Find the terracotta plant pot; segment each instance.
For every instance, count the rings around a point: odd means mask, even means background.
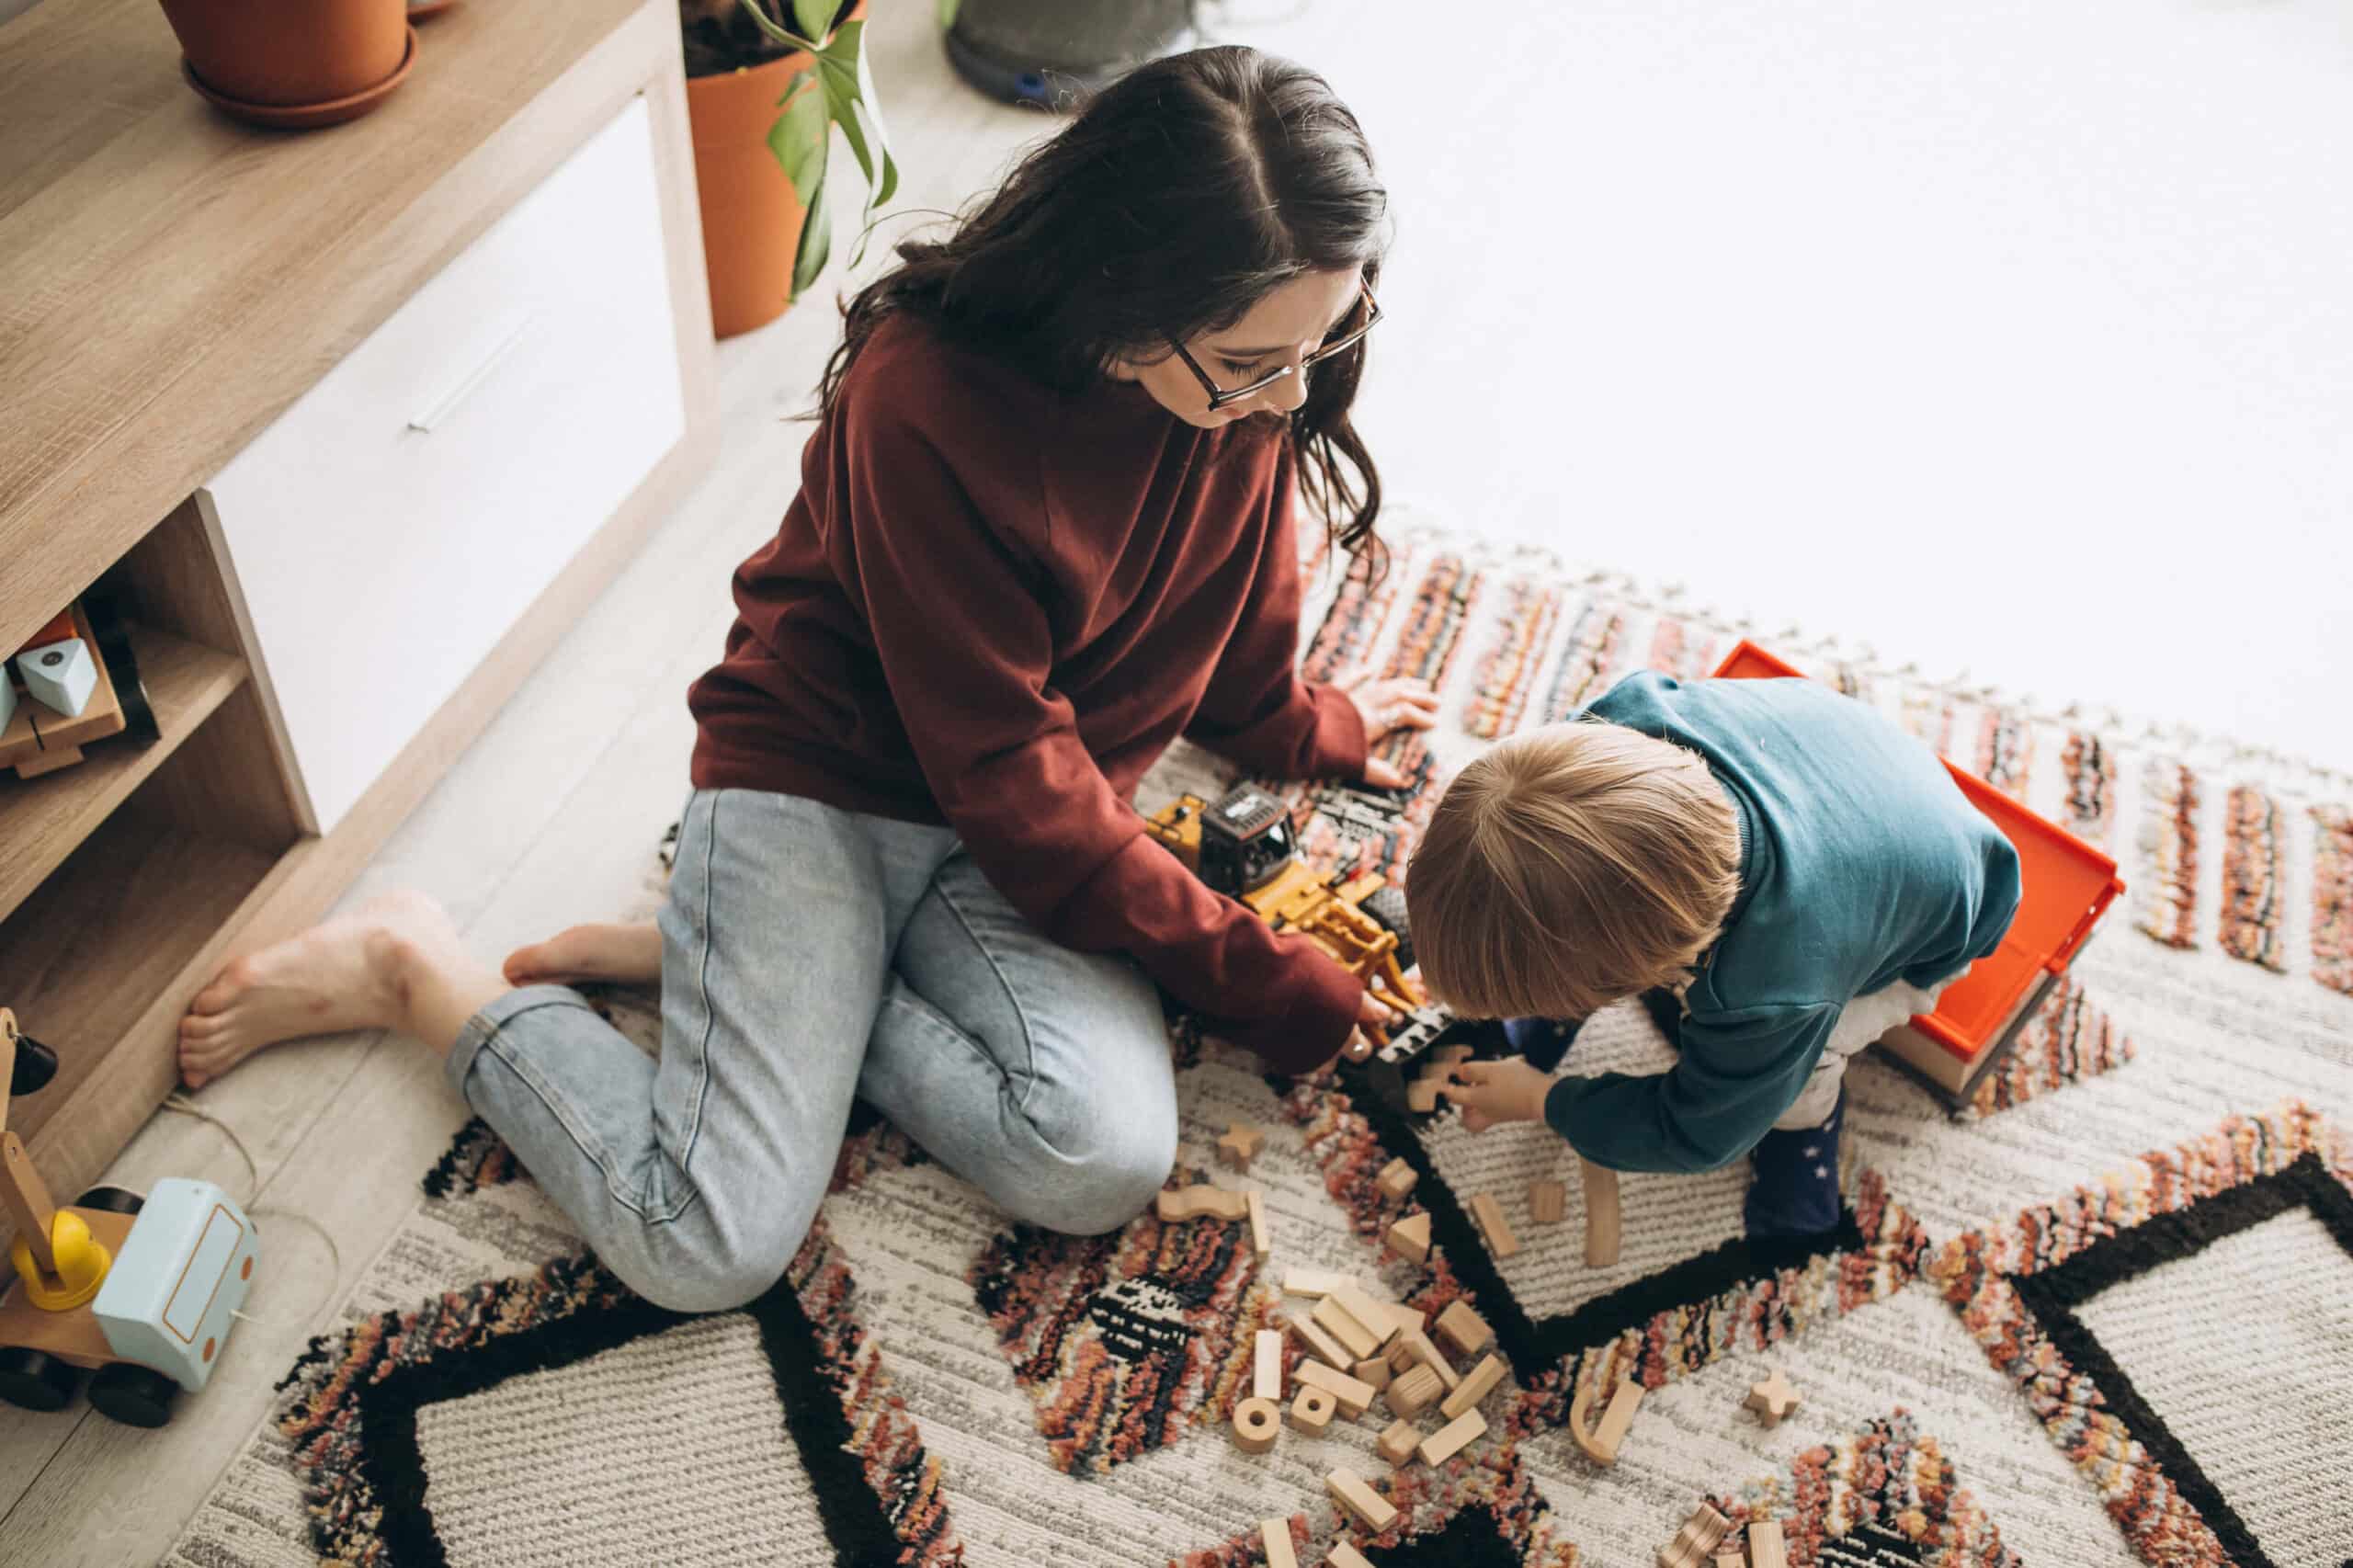
[[[403,66],[409,38],[406,0],[162,0],[163,9],[186,54],[188,69],[220,97],[248,105],[297,108],[351,99],[383,83]]]
[[[780,103],[800,74],[813,67],[814,56],[798,51],[755,67],[721,74],[690,77],[687,84],[708,278],[715,335],[722,338],[756,328],[779,317],[790,304],[794,261],[807,211],[766,141]]]

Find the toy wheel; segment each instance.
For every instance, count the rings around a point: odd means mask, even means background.
[[[141,677],[126,624],[110,599],[86,595],[82,603],[126,723],[126,736],[136,744],[145,744],[160,738],[160,729]]]
[[[1401,970],[1411,971],[1415,961],[1406,899],[1402,889],[1392,884],[1386,884],[1363,899],[1358,907],[1398,938],[1397,960]]]
[[[58,1060],[53,1051],[29,1037],[19,1034],[17,1039],[11,1082],[8,1092],[12,1097],[34,1093],[48,1084],[56,1074]]]
[[[176,1385],[169,1379],[147,1367],[115,1362],[101,1369],[94,1376],[88,1388],[89,1403],[101,1414],[120,1424],[143,1428],[158,1428],[167,1423]]]
[[[75,1200],[74,1207],[130,1216],[137,1215],[143,1207],[143,1198],[139,1194],[113,1186],[101,1186],[86,1190]]]
[[[79,1374],[74,1366],[40,1351],[22,1347],[0,1347],[0,1399],[20,1408],[44,1413],[61,1410],[72,1400]]]

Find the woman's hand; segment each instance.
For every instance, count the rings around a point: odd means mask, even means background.
[[[1404,677],[1373,678],[1367,674],[1340,685],[1360,713],[1369,748],[1400,731],[1427,731],[1436,723],[1438,701],[1435,690],[1424,681]],[[1404,773],[1383,758],[1369,758],[1364,772],[1364,781],[1381,788],[1403,788],[1408,781]]]
[[[1555,1079],[1529,1064],[1524,1058],[1515,1057],[1495,1062],[1465,1061],[1451,1068],[1438,1088],[1443,1096],[1461,1108],[1463,1126],[1474,1134],[1500,1122],[1543,1120],[1546,1098]]]
[[[1390,1008],[1367,993],[1360,998],[1357,1026],[1350,1034],[1343,1053],[1350,1062],[1360,1062],[1369,1060],[1388,1038],[1389,1027],[1394,1016]]]

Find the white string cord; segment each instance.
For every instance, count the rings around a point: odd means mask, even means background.
[[[261,1186],[257,1164],[234,1127],[176,1092],[164,1101],[161,1108],[202,1121],[217,1129],[226,1139],[245,1167],[248,1189],[240,1203],[256,1221],[265,1217],[287,1221],[306,1228],[318,1236],[329,1251],[333,1270],[325,1296],[293,1321],[257,1316],[237,1310],[231,1312],[233,1319],[266,1328],[308,1328],[337,1296],[344,1270],[339,1246],[329,1230],[309,1216],[290,1209],[254,1205]]]

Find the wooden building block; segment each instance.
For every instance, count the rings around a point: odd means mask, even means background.
[[[1501,1381],[1505,1372],[1505,1364],[1499,1357],[1491,1354],[1483,1359],[1441,1403],[1439,1413],[1449,1421],[1477,1406]]]
[[[1747,1532],[1749,1568],[1788,1568],[1787,1550],[1781,1525],[1778,1520],[1751,1521]]]
[[[1421,1334],[1426,1329],[1426,1313],[1408,1305],[1392,1303],[1388,1309],[1401,1335],[1408,1335]]]
[[[1438,1336],[1464,1357],[1474,1356],[1483,1352],[1493,1341],[1492,1330],[1483,1319],[1463,1301],[1456,1300],[1439,1314],[1435,1326]]]
[[[1616,1171],[1586,1160],[1581,1161],[1586,1227],[1586,1261],[1588,1267],[1612,1267],[1619,1262],[1621,1234],[1619,1176]]]
[[[1424,1336],[1417,1335],[1403,1335],[1391,1346],[1387,1358],[1394,1373],[1400,1376],[1420,1364],[1420,1358],[1415,1350],[1413,1340]]]
[[[1564,1217],[1566,1188],[1563,1183],[1554,1180],[1539,1180],[1529,1185],[1528,1195],[1531,1221],[1537,1224],[1552,1224],[1560,1222]]]
[[[1234,1170],[1246,1173],[1265,1142],[1265,1132],[1248,1122],[1233,1122],[1217,1141],[1217,1156],[1221,1163]]]
[[[1376,1187],[1382,1198],[1389,1202],[1401,1202],[1412,1192],[1418,1181],[1418,1174],[1403,1158],[1394,1158],[1384,1166],[1376,1178]]]
[[[1290,1410],[1289,1421],[1291,1426],[1311,1435],[1320,1436],[1327,1429],[1336,1411],[1336,1402],[1329,1391],[1313,1386],[1302,1386],[1294,1398]]]
[[[1283,1373],[1282,1334],[1276,1330],[1259,1330],[1255,1334],[1252,1397],[1258,1400],[1279,1401],[1283,1392]]]
[[[1377,1442],[1377,1450],[1393,1466],[1402,1466],[1413,1458],[1420,1439],[1420,1432],[1410,1420],[1399,1419],[1392,1422],[1381,1435]]]
[[[1162,1189],[1155,1201],[1155,1212],[1164,1222],[1176,1222],[1208,1217],[1230,1221],[1242,1220],[1247,1217],[1247,1199],[1243,1193],[1204,1185],[1194,1185],[1178,1189]]]
[[[1278,1437],[1281,1418],[1279,1405],[1271,1399],[1255,1397],[1240,1402],[1235,1407],[1232,1425],[1235,1446],[1246,1453],[1262,1454],[1272,1449]]]
[[[1262,1547],[1267,1568],[1299,1568],[1291,1536],[1290,1519],[1270,1519],[1263,1520],[1260,1526]]]
[[[1325,1479],[1328,1492],[1343,1510],[1352,1517],[1365,1528],[1376,1534],[1388,1528],[1397,1518],[1397,1509],[1370,1485],[1368,1481],[1344,1467],[1330,1472]]]
[[[1749,1568],[1746,1558],[1738,1551],[1728,1552],[1721,1552],[1711,1560],[1711,1568]]]
[[[1369,1561],[1347,1541],[1334,1542],[1325,1560],[1325,1568],[1373,1568]]]
[[[1610,1456],[1612,1463],[1646,1391],[1642,1383],[1633,1376],[1628,1376],[1619,1385],[1595,1431],[1596,1444]]]
[[[1394,1415],[1404,1421],[1414,1421],[1444,1394],[1444,1387],[1435,1372],[1425,1366],[1415,1368],[1396,1377],[1385,1393],[1385,1401]]]
[[[1354,1277],[1337,1272],[1308,1268],[1294,1268],[1285,1272],[1282,1288],[1285,1294],[1313,1299],[1321,1298],[1340,1283],[1355,1283]]]
[[[1369,1384],[1321,1362],[1310,1360],[1302,1364],[1294,1374],[1301,1385],[1323,1389],[1333,1396],[1342,1416],[1350,1421],[1359,1418],[1381,1392]]]
[[[1328,1295],[1317,1302],[1311,1320],[1345,1347],[1348,1354],[1332,1358],[1333,1365],[1349,1365],[1375,1353],[1386,1345],[1391,1335],[1385,1332],[1378,1334],[1361,1323],[1342,1305],[1336,1295]]]
[[[1417,1079],[1407,1085],[1405,1095],[1408,1109],[1415,1113],[1427,1114],[1435,1111],[1438,1105],[1439,1080],[1426,1077]]]
[[[1254,1187],[1245,1192],[1246,1210],[1251,1233],[1253,1252],[1260,1259],[1267,1257],[1271,1250],[1271,1243],[1260,1191]]]
[[[1433,1372],[1438,1379],[1443,1389],[1449,1392],[1459,1386],[1460,1377],[1450,1362],[1427,1335],[1418,1334],[1408,1337],[1406,1341],[1412,1347],[1422,1367]]]
[[[1386,1357],[1379,1356],[1358,1362],[1350,1370],[1350,1375],[1378,1391],[1385,1391],[1394,1377],[1394,1371]]]
[[[1478,1411],[1466,1412],[1421,1442],[1416,1451],[1423,1463],[1434,1466],[1443,1463],[1487,1431],[1487,1423]]]
[[[1383,1242],[1389,1251],[1413,1263],[1419,1264],[1427,1262],[1431,1245],[1431,1216],[1426,1210],[1399,1220],[1389,1226]]]
[[[1336,1303],[1379,1341],[1371,1354],[1377,1354],[1391,1343],[1398,1332],[1397,1319],[1390,1304],[1375,1299],[1358,1286],[1352,1283],[1334,1290],[1326,1299]]]
[[[1705,1568],[1705,1560],[1731,1529],[1730,1522],[1710,1506],[1703,1502],[1668,1544],[1660,1548],[1656,1555],[1657,1568]]]
[[[1471,1197],[1469,1207],[1482,1232],[1490,1251],[1498,1259],[1506,1259],[1518,1255],[1520,1244],[1506,1220],[1497,1200],[1491,1194],[1480,1193]]]
[[[1457,1040],[1437,1048],[1430,1053],[1430,1060],[1436,1067],[1449,1068],[1469,1060],[1475,1054],[1474,1047],[1467,1042]]]
[[[1800,1403],[1801,1397],[1798,1391],[1789,1383],[1779,1369],[1775,1369],[1766,1380],[1754,1383],[1744,1403],[1746,1408],[1756,1413],[1762,1425],[1768,1428],[1775,1426]]]
[[[1290,1327],[1312,1354],[1331,1365],[1352,1365],[1358,1358],[1353,1356],[1331,1335],[1308,1318],[1291,1320]]]

